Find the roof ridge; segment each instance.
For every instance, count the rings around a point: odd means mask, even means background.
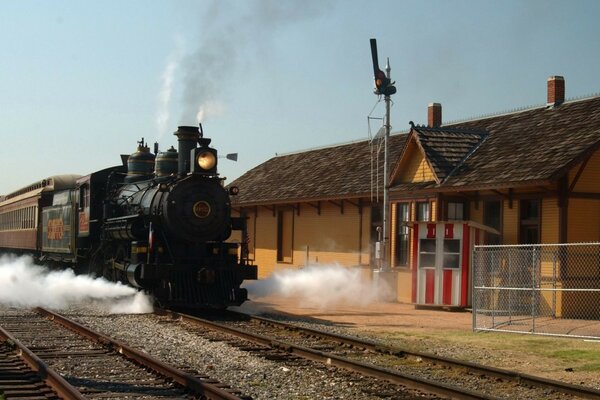
[[[281,157],[299,154],[311,151],[320,150],[339,147],[349,145],[356,144],[364,142],[368,144],[370,139],[355,139],[357,140],[352,140],[344,142],[340,142],[332,144],[307,148],[300,150],[291,151],[283,153],[275,153],[275,157]],[[410,133],[406,130],[404,131],[394,132],[389,135],[391,136],[397,136]]]
[[[430,131],[439,132],[458,133],[462,133],[475,134],[481,136],[487,136],[489,133],[483,130],[477,130],[468,128],[454,127],[438,126],[440,127],[430,127],[426,125],[414,125],[413,121],[409,121],[410,126],[411,124],[411,129],[415,129],[419,131]]]
[[[441,184],[442,184],[446,183],[449,178],[464,164],[469,157],[477,151],[486,140],[489,136],[490,135],[483,135],[478,143],[474,146],[472,148],[457,164],[447,175],[444,179]]]
[[[471,122],[489,118],[502,116],[540,109],[545,109],[548,105],[544,102],[543,104],[539,104],[517,107],[510,109],[484,114],[475,115],[475,116],[451,120],[444,123],[444,126],[449,125],[455,125],[460,123]],[[600,92],[595,92],[591,94],[578,96],[567,98],[565,100],[559,107],[559,109],[562,105],[575,103],[581,101],[591,100],[600,97]]]

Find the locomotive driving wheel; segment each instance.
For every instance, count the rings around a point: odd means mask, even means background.
[[[125,245],[117,245],[114,252],[114,262],[125,266],[127,256],[128,258],[129,253]],[[127,279],[127,275],[125,271],[119,270],[111,267],[112,278],[110,279],[113,281],[120,281],[126,284],[128,283]]]
[[[116,281],[116,274],[113,266],[114,256],[116,253],[113,246],[104,246],[97,249],[90,258],[87,265],[87,274],[97,277],[102,277],[110,281]]]

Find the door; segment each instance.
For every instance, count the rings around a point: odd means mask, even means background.
[[[458,223],[419,223],[418,254],[417,303],[428,305],[442,305],[461,306],[461,280],[462,270],[461,266],[462,248],[462,235],[463,229],[469,229],[465,225]]]

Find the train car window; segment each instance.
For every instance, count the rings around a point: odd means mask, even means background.
[[[71,191],[67,190],[59,192],[58,192],[54,194],[53,201],[53,206],[62,205],[68,205],[71,199],[70,193],[71,195]]]
[[[78,207],[79,211],[83,211],[84,209],[89,207],[89,197],[90,193],[89,189],[89,185],[87,183],[80,186],[79,191]]]

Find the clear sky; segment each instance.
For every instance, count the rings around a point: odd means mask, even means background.
[[[220,160],[220,172],[230,181],[274,155],[368,138],[367,115],[383,116],[384,106],[374,94],[369,38],[377,38],[381,68],[388,56],[397,88],[391,114],[392,132],[407,130],[409,121],[425,123],[428,102],[442,102],[444,122],[546,103],[546,81],[549,75],[564,75],[567,98],[586,96],[600,92],[600,1],[530,1],[440,0],[420,1],[332,0],[244,1],[172,0],[34,1],[0,0],[0,193],[6,193],[46,177],[66,173],[85,174],[120,163],[119,154],[132,153],[141,137],[152,143],[158,141],[163,151],[177,142],[172,134],[179,125],[195,125],[200,111],[205,133],[222,155],[237,152],[240,161]],[[380,122],[374,121],[373,135]]]

